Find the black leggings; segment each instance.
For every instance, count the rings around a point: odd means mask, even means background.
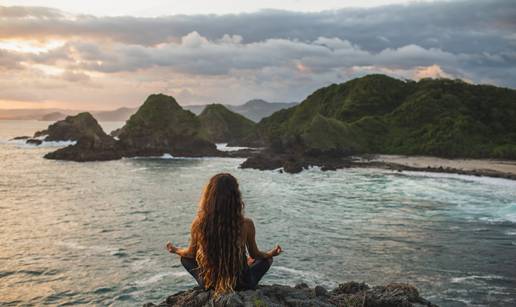
[[[266,259],[256,259],[252,264],[248,266],[246,265],[239,278],[236,286],[235,290],[242,290],[255,289],[262,277],[264,276],[271,266],[273,261],[271,257]],[[200,277],[198,273],[199,269],[198,265],[195,259],[189,258],[181,257],[181,262],[184,267],[194,278],[197,282],[200,287],[205,288],[203,280]]]

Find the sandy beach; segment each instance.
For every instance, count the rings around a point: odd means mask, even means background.
[[[378,155],[368,160],[363,159],[362,161],[370,163],[375,163],[388,165],[392,167],[399,166],[403,169],[425,170],[458,173],[487,176],[512,178],[516,177],[516,161],[479,159],[449,159],[426,156],[413,156],[391,155]]]

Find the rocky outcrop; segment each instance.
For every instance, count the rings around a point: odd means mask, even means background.
[[[48,159],[74,161],[78,162],[97,161],[106,161],[119,159],[123,157],[123,151],[115,140],[108,136],[106,137],[90,136],[86,136],[79,139],[76,144],[61,148],[53,152],[48,153],[44,157]]]
[[[30,137],[28,136],[17,136],[19,137],[15,137],[11,139],[10,140],[10,141],[25,140],[30,139]]]
[[[118,140],[106,134],[95,119],[88,113],[82,113],[74,117],[68,117],[64,120],[51,125],[47,130],[38,132],[37,136],[47,135],[44,140],[77,140],[76,144],[60,149],[45,156],[45,158],[61,160],[84,161],[99,161],[119,159],[123,157],[146,156],[160,156],[164,154],[170,154],[174,156],[200,157],[205,156],[227,156],[229,155],[218,151],[215,145],[203,138],[200,134],[201,126],[199,120],[193,113],[183,110],[172,97],[160,94],[149,96],[142,106],[133,114],[124,127],[113,133],[118,136]]]
[[[26,144],[37,145],[41,145],[43,141],[39,139],[35,139],[31,138],[32,139],[27,139],[26,142]]]
[[[167,153],[177,156],[213,156],[219,154],[214,144],[201,137],[200,133],[201,127],[199,119],[191,112],[182,109],[173,97],[160,94],[150,95],[144,103],[138,110],[127,122],[118,136],[120,141],[121,146],[128,150],[128,155],[148,156],[161,155]]]
[[[96,120],[88,113],[82,113],[76,116],[81,116],[81,119],[67,117],[68,123],[75,124],[74,134],[73,137],[77,139],[76,144],[61,148],[53,152],[46,154],[45,158],[50,159],[75,161],[79,162],[92,161],[102,161],[118,159],[122,158],[123,149],[115,139],[105,133]],[[52,136],[56,137],[56,132],[63,133],[59,135],[64,135],[67,133],[60,131],[67,125],[57,123],[48,128],[53,132]]]
[[[51,125],[46,129],[35,133],[33,138],[43,138],[44,141],[77,141],[85,136],[92,137],[99,135],[106,135],[95,118],[88,112],[80,113],[74,116],[68,116],[63,120],[58,121]]]
[[[420,296],[418,291],[413,285],[398,283],[393,283],[386,286],[379,286],[371,287],[364,283],[350,282],[341,285],[328,292],[324,287],[318,286],[310,288],[305,284],[300,284],[293,287],[278,285],[270,285],[260,286],[255,290],[242,291],[215,297],[212,291],[196,289],[180,292],[170,296],[164,301],[158,304],[148,303],[143,306],[147,307],[158,306],[162,307],[169,306],[189,306],[193,307],[210,306],[298,306],[345,306],[386,307],[436,306]]]
[[[334,170],[342,168],[348,168],[354,166],[355,159],[349,156],[323,155],[309,155],[302,153],[288,152],[290,153],[280,153],[268,150],[265,150],[261,152],[253,155],[246,159],[240,166],[242,168],[249,168],[263,170],[273,170],[280,169],[280,171],[290,173],[298,173],[305,169],[313,166],[317,166],[324,170]],[[364,166],[361,163],[360,166]]]

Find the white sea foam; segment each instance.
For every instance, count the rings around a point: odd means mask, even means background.
[[[246,147],[230,146],[226,146],[229,144],[225,143],[217,143],[216,146],[217,146],[217,150],[222,151],[236,151],[244,149],[248,149],[250,147]]]
[[[27,140],[23,139],[21,140],[10,140],[2,143],[12,144],[18,147],[23,148],[37,148],[58,147],[65,147],[71,145],[75,145],[77,141],[66,140],[68,141],[44,141],[39,145],[26,143]],[[43,140],[41,139],[43,138],[39,137],[35,139]]]
[[[461,283],[474,280],[489,280],[500,279],[504,279],[504,277],[496,275],[473,275],[469,276],[457,277],[451,278],[451,282],[454,283]]]
[[[148,159],[146,160],[153,159],[174,160],[199,160],[208,159],[208,157],[178,157],[174,156],[169,153],[166,153],[161,156],[138,156],[129,158],[127,159],[132,159],[139,160],[139,159],[143,160]]]
[[[467,175],[448,173],[431,172],[417,171],[404,171],[400,173],[396,172],[396,174],[399,174],[407,176],[413,176],[434,178],[458,179],[490,185],[502,186],[516,188],[516,181],[511,179],[499,178],[484,176],[479,176]]]

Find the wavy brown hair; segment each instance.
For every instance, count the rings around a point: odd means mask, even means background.
[[[242,236],[243,222],[243,211],[244,205],[236,178],[227,173],[221,173],[212,177],[204,189],[200,202],[197,217],[192,225],[192,235],[196,238],[197,246],[196,258],[205,287],[214,289],[216,294],[220,294],[234,291],[240,273],[244,264],[245,244]]]

